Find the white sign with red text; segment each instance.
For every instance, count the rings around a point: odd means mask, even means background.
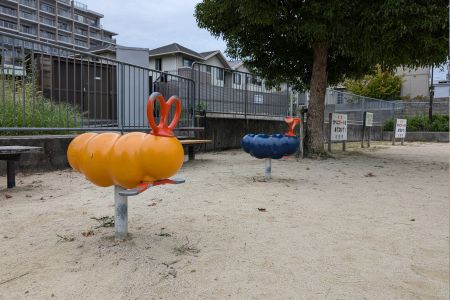
[[[347,115],[345,114],[332,113],[331,128],[331,141],[346,141],[347,139]]]
[[[395,138],[405,138],[406,134],[407,120],[405,119],[397,119],[396,121],[395,134]]]

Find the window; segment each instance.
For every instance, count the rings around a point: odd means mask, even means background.
[[[206,66],[206,71],[207,73],[211,73],[211,66]]]
[[[191,67],[193,63],[193,61],[189,59],[185,58],[183,58],[182,65],[185,67]]]
[[[343,93],[339,92],[337,92],[337,104],[343,104],[344,100],[343,97]]]
[[[259,95],[257,94],[255,95],[254,96],[254,103],[257,104],[263,104],[263,95]]]
[[[233,73],[233,84],[240,85],[241,85],[241,74],[235,73]]]
[[[251,80],[251,84],[255,85],[262,86],[262,82],[258,77],[254,76],[252,76]]]
[[[224,80],[224,70],[220,69],[217,69],[216,75],[216,79],[222,81]]]
[[[55,34],[51,32],[43,30],[41,30],[40,34],[42,38],[50,39],[54,40],[55,38]]]
[[[162,59],[160,58],[156,58],[155,61],[155,69],[161,71],[162,69]]]

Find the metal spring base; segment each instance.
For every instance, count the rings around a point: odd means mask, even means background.
[[[115,241],[126,241],[128,234],[128,197],[137,195],[143,192],[149,188],[153,186],[161,185],[166,184],[178,184],[183,183],[186,181],[182,179],[166,179],[150,183],[144,183],[135,188],[131,189],[125,189],[119,186],[114,187],[115,214]]]

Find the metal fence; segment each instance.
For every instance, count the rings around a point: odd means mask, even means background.
[[[250,116],[255,117],[281,117],[289,115],[291,106],[289,85],[285,84],[277,87],[268,87],[265,82],[256,76],[251,74],[218,67],[199,63],[193,63],[191,70],[179,69],[183,76],[188,76],[194,80],[196,85],[196,109],[200,111],[203,110],[210,114],[238,115],[246,118]]]
[[[374,113],[374,124],[379,125],[383,124],[385,120],[392,118],[404,118],[419,115],[424,115],[428,116],[429,102],[420,102],[402,101],[398,100],[394,101],[387,101],[379,99],[370,98],[332,89],[328,89],[326,95],[326,114],[331,112],[344,113],[348,115],[348,120],[354,124],[362,124],[364,113],[365,111]],[[433,113],[447,115],[449,114],[449,101],[435,101],[433,104]]]
[[[0,131],[59,131],[148,130],[146,107],[148,96],[153,92],[161,92],[165,98],[178,94],[182,99],[183,109],[179,127],[192,127],[194,123],[194,83],[191,79],[121,62],[80,51],[0,32]]]

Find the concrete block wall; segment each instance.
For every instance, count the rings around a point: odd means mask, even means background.
[[[38,136],[0,137],[0,146],[35,146],[43,148],[43,153],[38,153],[22,154],[20,161],[16,163],[16,169],[20,172],[28,172],[64,169],[69,167],[66,156],[67,148],[74,135],[52,135],[42,136]],[[0,161],[0,175],[6,174],[6,161]]]

